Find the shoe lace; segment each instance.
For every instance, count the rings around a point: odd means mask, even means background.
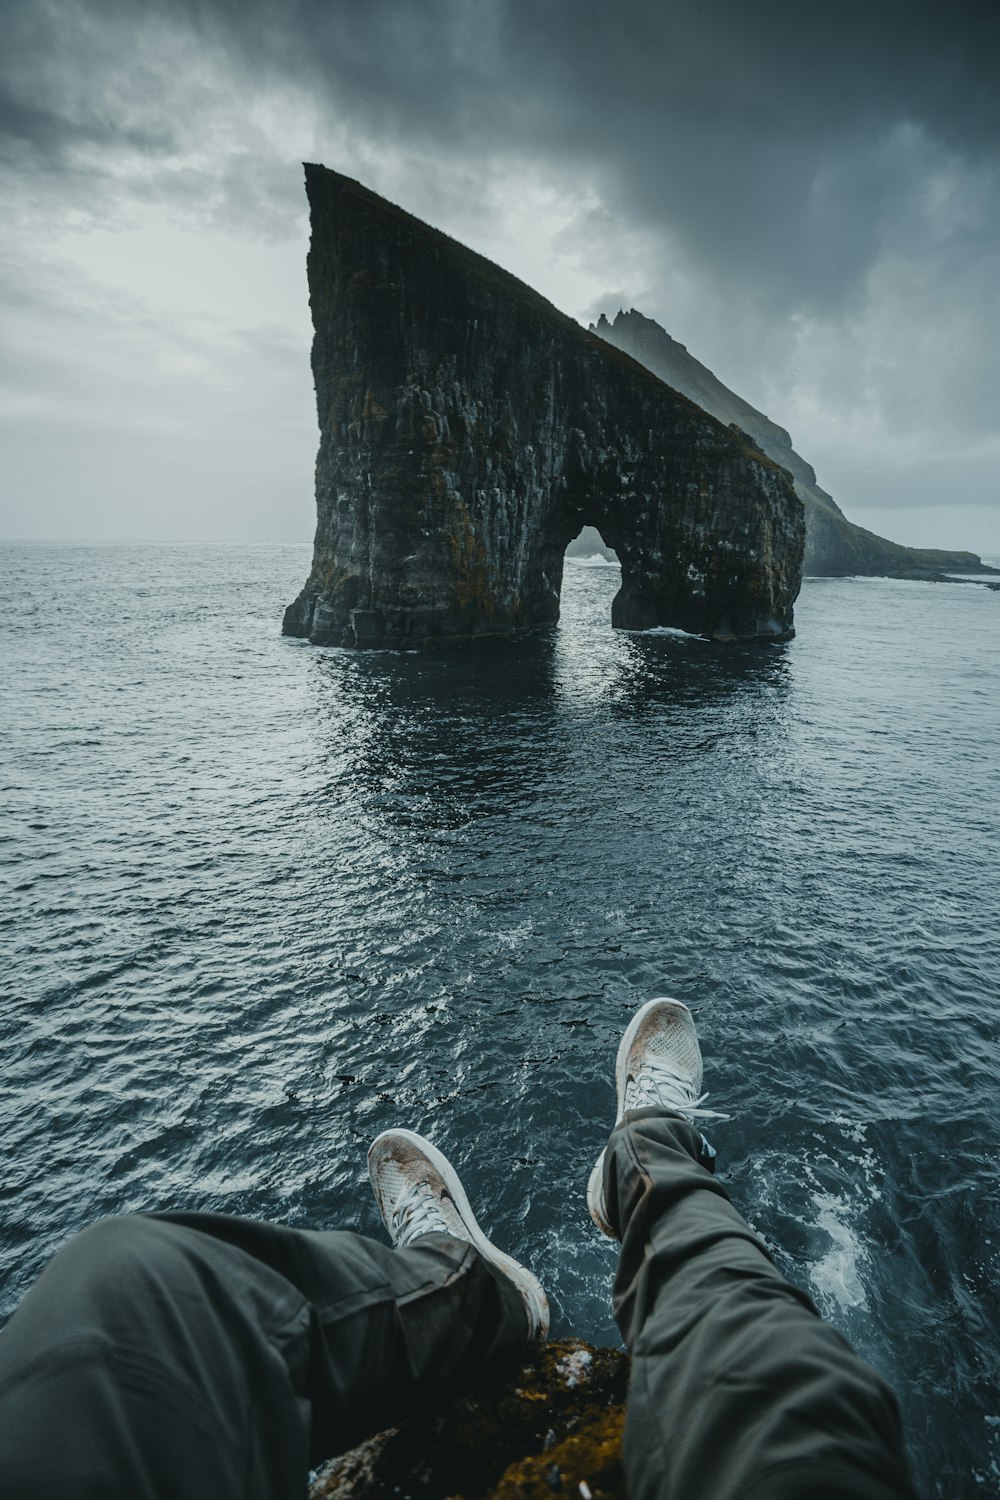
[[[443,1216],[438,1198],[430,1184],[425,1181],[410,1183],[391,1212],[389,1229],[391,1236],[397,1246],[404,1247],[421,1235],[437,1232],[451,1233]]]
[[[695,1098],[689,1079],[665,1063],[647,1059],[638,1073],[629,1076],[627,1096],[629,1109],[653,1106],[672,1108],[689,1117],[727,1120],[730,1116],[722,1112],[701,1107],[709,1096],[708,1091]]]

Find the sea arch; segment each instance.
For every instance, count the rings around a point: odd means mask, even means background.
[[[515,278],[340,174],[312,165],[305,170],[313,229],[308,263],[320,445],[316,468],[317,526],[312,567],[306,586],[285,613],[284,632],[325,644],[374,647],[453,643],[515,635],[557,620],[565,547],[585,523],[595,525],[622,562],[622,579],[612,623],[627,628],[672,625],[717,638],[783,638],[792,633],[792,606],[799,587],[804,529],[802,508],[787,474],[735,428],[727,428],[620,351],[583,329]]]

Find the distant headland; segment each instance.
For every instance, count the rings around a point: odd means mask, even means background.
[[[796,492],[805,505],[806,535],[803,572],[815,576],[887,576],[936,580],[953,572],[995,574],[1000,571],[983,563],[979,555],[966,551],[912,548],[887,540],[850,522],[832,497],[817,484],[813,467],[794,450],[789,433],[727,387],[656,322],[635,309],[619,312],[612,323],[603,315],[589,330],[638,360],[661,379],[725,423],[732,423],[746,433],[767,455],[790,473]]]

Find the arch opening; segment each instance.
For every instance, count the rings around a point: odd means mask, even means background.
[[[565,549],[565,558],[579,563],[597,566],[610,564],[620,566],[620,560],[617,552],[607,544],[598,528],[592,525],[584,525],[577,535],[569,541]]]

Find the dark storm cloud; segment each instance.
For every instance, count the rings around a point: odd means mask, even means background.
[[[637,225],[668,227],[682,249],[716,272],[754,281],[772,309],[835,307],[853,294],[882,247],[911,216],[937,152],[979,157],[994,152],[1000,127],[1000,90],[996,86],[1000,12],[994,6],[891,3],[819,7],[790,3],[627,4],[616,7],[586,1],[566,4],[429,5],[418,26],[397,30],[400,5],[355,8],[303,7],[299,12],[316,81],[379,129],[389,120],[423,134],[444,152],[501,144],[598,181],[604,203]],[[472,11],[494,18],[477,30],[459,22]]]
[[[304,203],[295,156],[315,155],[454,230],[481,218],[480,246],[490,251],[490,228],[532,175],[562,191],[567,223],[552,248],[607,279],[607,310],[637,299],[722,375],[788,423],[819,412],[833,452],[862,424],[891,423],[901,446],[934,428],[947,443],[993,441],[1000,362],[994,295],[1000,272],[1000,6],[980,0],[848,0],[823,8],[793,0],[620,0],[280,0],[7,0],[0,71],[0,163],[7,163],[7,203],[37,237],[76,213],[91,223],[125,224],[137,204],[159,207],[175,222],[275,242],[302,233]],[[640,270],[622,267],[623,246],[643,245]],[[994,468],[982,463],[977,497],[984,497]]]
[[[273,84],[306,93],[331,122],[348,121],[378,142],[435,149],[445,161],[504,151],[573,172],[596,183],[607,206],[640,226],[669,229],[677,246],[713,273],[753,281],[770,309],[835,308],[853,295],[884,244],[903,231],[932,168],[947,172],[957,160],[993,158],[1000,133],[1000,90],[996,86],[1000,8],[982,3],[935,4],[898,0],[820,8],[789,0],[717,0],[703,4],[530,0],[332,0],[161,0],[148,3],[41,4],[31,0],[10,27],[1,125],[56,169],[73,170],[72,145],[116,144],[124,151],[163,155],[177,131],[212,110],[214,77],[234,108]],[[250,156],[242,163],[243,190],[262,196]]]
[[[117,122],[92,119],[81,120],[69,119],[55,108],[35,105],[13,96],[6,90],[0,90],[0,141],[6,154],[15,156],[20,150],[29,154],[29,167],[39,162],[50,166],[63,160],[68,147],[84,144],[103,148],[122,147],[148,153],[169,151],[172,142],[167,135],[140,129],[127,129]]]
[[[918,163],[891,143],[892,130],[916,126],[938,147],[974,156],[995,150],[1000,132],[1000,90],[996,85],[1000,8],[982,3],[934,4],[897,0],[819,8],[790,0],[709,0],[703,4],[629,0],[615,7],[589,0],[502,0],[485,5],[463,0],[157,0],[150,3],[49,4],[34,0],[13,10],[5,45],[7,84],[0,125],[54,161],[73,139],[162,152],[170,145],[169,104],[190,100],[189,68],[233,67],[249,91],[275,81],[310,92],[334,118],[349,118],[386,142],[420,140],[451,156],[499,147],[597,172],[612,203],[648,223],[663,222],[720,262],[729,254],[767,274],[769,257],[785,268],[799,294],[841,292],[869,261]],[[182,60],[166,42],[173,31],[190,37],[191,49]]]
[[[355,109],[367,101],[373,116],[388,112],[431,131],[461,123],[492,132],[506,119],[513,132],[545,123],[559,135],[573,134],[582,124],[595,139],[609,127],[638,147],[637,130],[670,119],[749,130],[763,137],[802,124],[814,130],[896,118],[921,119],[955,145],[991,147],[1000,128],[995,49],[1000,37],[1000,11],[981,0],[843,0],[837,7],[804,6],[796,0],[719,0],[680,4],[662,0],[624,0],[613,8],[598,0],[312,0],[167,0],[154,8],[160,16],[173,16],[235,51],[250,70],[278,68],[336,85]]]

